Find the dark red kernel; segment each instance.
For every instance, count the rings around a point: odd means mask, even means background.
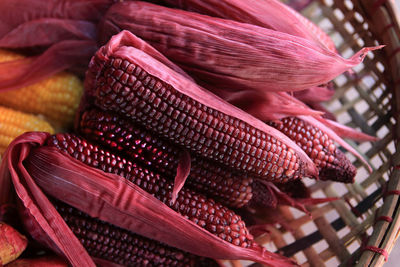
[[[207,225],[199,225],[206,229],[209,229],[208,225],[212,224],[226,228],[230,228],[237,223],[232,221],[237,215],[232,211],[211,199],[208,199],[197,193],[186,188],[182,188],[178,195],[175,203],[171,204],[171,199],[173,183],[148,169],[142,167],[136,163],[114,154],[95,145],[83,140],[75,135],[66,133],[51,136],[47,141],[47,145],[56,148],[87,164],[87,158],[91,158],[90,162],[99,161],[98,167],[91,163],[89,166],[97,168],[109,173],[114,173],[123,177],[140,187],[188,219],[198,224],[201,211],[203,211],[202,206],[207,203],[209,218],[205,221]],[[252,245],[253,239],[248,239],[240,246],[247,246]],[[78,151],[85,149],[89,151],[88,157]],[[218,223],[211,219],[213,217],[218,219]],[[226,236],[226,241],[230,240],[230,236]],[[248,233],[247,229],[244,230]],[[122,165],[116,163],[122,163]],[[236,233],[232,231],[232,234]]]
[[[117,112],[143,125],[149,130],[153,130],[173,142],[182,146],[203,157],[212,159],[237,170],[247,172],[251,175],[277,182],[301,177],[304,173],[304,164],[292,150],[280,141],[271,136],[261,132],[245,122],[208,107],[177,91],[168,84],[149,74],[141,68],[128,61],[124,62],[127,68],[115,67],[114,61],[122,59],[116,58],[110,58],[107,62],[95,57],[92,61],[91,65],[96,73],[96,88],[92,88],[96,105],[105,110]],[[271,151],[265,144],[274,144],[275,152],[278,158],[289,161],[296,160],[297,169],[285,169],[279,173],[275,172],[278,168],[266,168],[261,164],[256,164],[257,161],[268,161],[265,153],[250,155],[252,148]],[[124,91],[129,91],[133,99],[128,99],[112,89],[116,84],[121,84]],[[122,73],[134,76],[134,85],[125,85]],[[155,93],[156,98],[149,98],[147,91]],[[249,162],[250,157],[260,157],[255,160]],[[123,101],[118,103],[114,99],[120,99]],[[290,150],[294,153],[281,153]],[[222,139],[220,135],[230,137]]]

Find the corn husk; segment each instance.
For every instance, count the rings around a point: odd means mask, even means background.
[[[258,92],[271,91],[291,91],[302,90],[328,82],[337,76],[362,62],[367,52],[382,47],[364,48],[349,59],[344,59],[337,54],[321,47],[306,39],[249,24],[216,18],[190,12],[163,7],[139,1],[115,3],[105,15],[99,29],[99,39],[104,44],[111,36],[122,30],[130,31],[150,44],[196,79],[213,87],[226,90],[254,90]]]
[[[170,7],[179,8],[184,10],[196,12],[211,16],[234,20],[239,22],[248,23],[274,30],[290,34],[310,40],[321,46],[326,48],[331,51],[336,53],[336,49],[332,39],[316,25],[296,11],[278,0],[183,0],[179,1],[171,0],[158,0],[154,2],[168,5]]]
[[[108,0],[60,1],[15,1],[5,0],[0,2],[0,47],[16,49],[39,49],[40,53],[22,60],[17,60],[0,64],[0,90],[8,90],[29,85],[39,81],[65,69],[71,69],[83,76],[86,67],[91,57],[97,49],[96,40],[97,23],[101,16],[113,2]]]
[[[54,148],[41,146],[49,135],[48,133],[33,132],[21,135],[9,146],[0,169],[0,187],[3,191],[4,180],[11,179],[17,197],[23,207],[24,221],[26,228],[35,239],[45,244],[64,257],[73,265],[95,266],[93,261],[73,234],[47,198],[47,194],[68,204],[86,213],[91,216],[139,234],[195,254],[220,259],[246,259],[260,262],[272,266],[291,266],[295,263],[286,258],[257,246],[246,248],[235,246],[218,238],[172,210],[154,197],[126,179],[117,175],[108,173],[89,167]]]

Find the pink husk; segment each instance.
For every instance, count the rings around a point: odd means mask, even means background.
[[[319,86],[317,87],[313,87],[305,90],[299,91],[294,92],[293,95],[299,100],[307,104],[309,103],[318,102],[322,102],[330,100],[333,95],[334,95],[335,91],[330,89],[330,88],[323,86]]]
[[[284,92],[265,92],[262,97],[254,100],[251,104],[249,103],[248,107],[244,110],[254,116],[264,121],[272,121],[281,119],[285,117],[292,116],[302,115],[317,116],[323,115],[323,112],[318,111],[311,109],[304,105],[300,105],[298,100],[292,96]]]
[[[263,185],[267,187],[267,190],[271,191],[277,197],[278,201],[278,205],[287,205],[302,211],[310,216],[311,216],[311,213],[307,210],[305,206],[308,205],[313,205],[334,201],[339,199],[335,197],[327,198],[294,198],[290,196],[285,192],[282,191],[272,183],[260,180],[259,180]]]
[[[302,90],[328,82],[340,74],[360,63],[368,52],[383,47],[364,48],[349,59],[344,59],[337,54],[316,45],[309,40],[249,24],[205,16],[200,14],[162,7],[138,1],[117,3],[108,10],[100,26],[99,33],[99,38],[103,43],[119,31],[126,29],[148,42],[194,77],[222,89],[249,89],[261,92],[266,90],[273,91],[289,91]]]
[[[49,134],[45,133],[26,133],[14,140],[9,146],[5,153],[0,169],[0,184],[9,183],[9,179],[11,180],[17,196],[18,200],[24,208],[23,213],[23,218],[30,220],[24,222],[27,229],[34,238],[42,242],[55,251],[62,254],[68,259],[70,263],[77,266],[81,264],[88,266],[95,266],[93,262],[88,254],[49,201],[26,170],[23,163],[26,158],[30,155],[32,147],[43,144]]]
[[[313,110],[302,104],[299,104],[297,99],[294,98],[290,95],[284,92],[264,92],[261,94],[251,90],[243,90],[230,92],[226,90],[222,90],[215,88],[208,87],[206,88],[231,104],[243,110],[257,118],[263,121],[273,121],[281,119],[288,116],[305,115],[315,116],[324,114],[321,112]]]
[[[14,1],[16,0],[2,0],[0,3],[1,16],[0,17],[0,38],[26,22],[43,18],[54,18],[78,20],[83,20],[97,22],[108,8],[113,2],[112,0],[83,0],[79,1],[71,0],[58,1],[38,0]]]
[[[335,45],[333,41],[324,31],[311,21],[292,8],[276,0],[271,1],[276,4],[277,5],[281,5],[283,10],[285,8],[287,11],[293,14],[293,16],[297,18],[299,22],[301,22],[307,30],[307,33],[315,42],[320,43],[326,47],[329,50],[335,53],[338,53]],[[293,26],[293,22],[292,27],[297,29],[297,25]],[[285,12],[286,13],[285,15],[290,17],[289,14]],[[305,29],[301,28],[300,26],[300,31]],[[291,20],[296,21],[292,17]],[[298,34],[291,33],[291,34],[296,35]],[[271,2],[269,0],[266,2]]]
[[[348,138],[357,141],[369,141],[373,142],[379,140],[379,138],[360,132],[354,129],[341,124],[331,120],[318,117],[316,117],[316,119],[330,128],[338,135],[343,138]]]
[[[153,47],[146,42],[133,34],[124,33],[126,34],[118,34],[112,37],[113,43],[118,44],[119,47],[127,46],[135,48],[142,51],[171,69],[183,76],[187,79],[193,81],[193,78],[191,77],[184,71],[178,66]]]
[[[43,18],[41,19],[33,20],[20,25],[0,38],[0,47],[5,48],[19,48],[41,46],[49,46],[65,40],[95,40],[96,36],[96,24],[86,21],[82,21],[65,19]]]
[[[119,43],[121,39],[129,40],[132,35],[129,31],[123,31],[110,39],[111,40],[96,53],[95,57],[97,57],[102,61],[107,61],[110,56],[125,59],[137,65],[150,74],[170,85],[176,90],[209,107],[228,115],[239,119],[249,124],[263,132],[272,136],[284,143],[290,148],[294,150],[299,157],[305,164],[305,169],[308,174],[316,176],[318,172],[316,167],[312,160],[307,156],[303,150],[299,147],[290,139],[279,131],[267,125],[254,117],[234,106],[226,102],[193,82],[155,59],[144,52],[135,48],[134,46],[130,46],[128,42]],[[96,74],[92,73],[87,75],[89,80],[86,84],[91,86],[86,88],[89,95],[95,95],[94,91],[97,87],[96,83],[94,79]]]
[[[300,114],[299,118],[322,130],[324,132],[331,138],[359,159],[367,168],[370,173],[372,173],[372,169],[370,165],[368,163],[355,149],[346,142],[331,129],[317,119],[313,117],[309,116],[301,116]]]
[[[264,224],[261,224],[253,225],[249,227],[248,228],[249,232],[255,237],[256,237],[260,236],[264,234],[268,234],[271,232],[268,229],[268,227],[273,225],[273,223],[268,223]]]
[[[324,113],[321,117],[326,118],[331,120],[336,121],[336,118],[334,114],[326,109],[321,103],[314,102],[312,103],[308,103],[309,107],[315,110],[320,111]]]
[[[83,65],[88,63],[91,57],[97,49],[97,45],[94,41],[84,40],[86,41],[70,40],[66,40],[53,45],[42,54],[38,56],[25,58],[23,59],[0,63],[0,90],[9,90],[27,86],[64,70],[76,64]]]
[[[294,262],[277,254],[271,253],[260,247],[256,246],[249,248],[238,247],[224,241],[208,232],[169,208],[164,204],[152,196],[124,178],[114,174],[109,174],[99,170],[91,168],[71,157],[63,154],[54,148],[46,147],[41,147],[30,150],[31,143],[23,143],[35,137],[38,144],[43,143],[48,134],[39,133],[29,133],[21,136],[11,144],[5,165],[9,168],[16,189],[19,197],[43,229],[41,234],[45,234],[65,256],[73,264],[87,258],[85,252],[80,253],[81,244],[72,244],[71,240],[76,240],[69,229],[64,229],[65,223],[47,199],[41,190],[54,197],[94,217],[139,234],[198,255],[220,259],[246,259],[274,266],[293,266]],[[13,156],[19,147],[23,148],[22,157],[17,160]],[[25,201],[29,196],[34,197],[29,201]],[[25,165],[29,172],[25,171]],[[22,185],[26,183],[26,188]]]
[[[182,1],[170,0],[155,1],[157,2],[166,3],[170,6],[207,15],[234,20],[239,22],[248,23],[297,36],[310,40],[321,46],[326,48],[333,52],[337,52],[334,43],[330,37],[317,26],[299,13],[288,6],[277,0],[262,0],[256,1],[236,0],[186,0]]]
[[[0,17],[0,47],[7,48],[27,48],[38,47],[45,48],[51,46],[44,54],[33,58],[0,64],[0,90],[17,88],[29,85],[50,76],[55,73],[68,68],[75,71],[83,76],[84,72],[81,67],[87,65],[96,48],[96,26],[99,20],[108,8],[115,1],[109,0],[84,0],[80,1],[70,0],[58,1],[36,0],[17,1],[11,0],[1,0],[0,8],[3,12]]]
[[[178,194],[184,185],[186,180],[190,173],[191,165],[191,158],[189,152],[186,150],[184,150],[180,158],[177,169],[177,173],[175,177],[173,190],[172,193],[171,199],[172,203],[175,203]]]

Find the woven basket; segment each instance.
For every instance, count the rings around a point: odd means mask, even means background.
[[[339,200],[326,204],[309,207],[313,218],[289,208],[282,208],[282,212],[294,231],[290,232],[281,227],[269,227],[270,234],[259,239],[267,248],[293,258],[303,266],[381,266],[392,249],[399,235],[400,221],[399,215],[400,195],[400,148],[397,142],[400,135],[400,128],[398,124],[400,117],[400,47],[400,21],[394,1],[375,0],[322,0],[312,2],[302,13],[316,23],[333,38],[340,53],[345,57],[350,56],[365,46],[386,45],[384,49],[369,54],[361,65],[354,69],[355,74],[345,74],[335,79],[336,93],[326,107],[335,114],[339,122],[380,138],[379,142],[351,143],[368,161],[373,169],[373,173],[368,173],[367,169],[351,155],[347,153],[348,158],[352,160],[358,170],[355,184],[348,185],[328,182],[309,182],[314,197],[340,197]],[[233,266],[240,266],[244,263],[233,262]],[[258,263],[251,266],[260,266]]]

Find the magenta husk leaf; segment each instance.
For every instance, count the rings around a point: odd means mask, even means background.
[[[305,90],[299,91],[294,92],[293,95],[295,97],[306,104],[317,102],[317,103],[326,101],[330,100],[333,95],[334,95],[335,91],[325,86],[320,86],[316,87],[313,87]]]
[[[19,48],[41,46],[49,46],[65,40],[95,40],[96,36],[96,24],[87,21],[79,20],[43,18],[23,23],[0,38],[0,47],[5,48]]]
[[[21,1],[5,0],[0,2],[0,48],[36,48],[47,49],[43,54],[25,59],[8,62],[0,64],[0,90],[7,90],[14,89],[32,84],[63,70],[70,69],[83,76],[85,70],[82,70],[82,65],[86,68],[90,58],[97,49],[96,41],[97,23],[106,10],[114,2],[110,0],[88,0],[78,1],[70,0],[60,1],[34,0]]]
[[[58,1],[38,0],[14,1],[16,0],[2,0],[0,3],[0,37],[2,37],[13,30],[20,25],[30,21],[45,18],[54,18],[78,20],[83,20],[97,22],[108,8],[113,2],[112,0],[83,0],[79,1],[71,0]]]
[[[229,90],[238,90],[251,89],[259,92],[270,91],[289,91],[302,90],[328,82],[337,76],[362,62],[367,52],[381,47],[364,48],[349,59],[344,59],[337,54],[316,45],[312,42],[303,38],[249,24],[211,17],[181,10],[172,9],[138,1],[115,3],[105,15],[99,29],[99,40],[104,43],[113,35],[124,29],[130,31],[150,44],[195,78],[209,84],[213,87]]]
[[[37,56],[11,61],[0,63],[0,90],[9,90],[27,86],[60,72],[77,64],[83,65],[88,63],[91,57],[97,49],[97,45],[94,41],[86,40],[67,40],[55,44],[48,49],[42,54]]]
[[[326,48],[333,52],[337,52],[332,39],[316,25],[296,11],[278,0],[256,1],[236,0],[185,0],[181,1],[169,0],[157,0],[156,3],[162,3],[172,7],[200,13],[211,16],[234,20],[239,22],[248,23],[297,36],[310,40],[321,46]]]
[[[323,115],[323,112],[317,111],[310,108],[306,106],[301,103],[294,97],[284,92],[267,92],[262,95],[264,96],[254,100],[251,104],[248,102],[248,107],[244,109],[247,112],[263,121],[272,121],[281,119],[285,117],[292,116],[302,115],[317,116]]]
[[[91,216],[147,237],[195,254],[220,259],[246,259],[259,262],[273,266],[294,266],[294,262],[287,258],[267,251],[263,248],[255,245],[249,248],[238,247],[217,237],[175,212],[151,195],[121,176],[111,174],[89,167],[77,160],[50,147],[37,147],[44,143],[49,134],[35,132],[24,134],[14,140],[9,147],[2,163],[0,176],[2,185],[5,179],[11,179],[20,202],[29,216],[24,216],[27,227],[33,237],[42,242],[66,258],[73,265],[80,265],[95,266],[91,259],[44,194],[45,193],[78,209]]]
[[[182,188],[184,186],[185,182],[188,177],[190,173],[191,165],[191,158],[189,152],[186,150],[184,150],[180,158],[177,169],[176,174],[174,181],[174,187],[172,193],[172,203],[175,203],[176,200],[179,192]]]
[[[76,265],[83,264],[89,266],[95,266],[89,255],[68,227],[44,194],[26,170],[23,163],[26,158],[30,155],[32,147],[42,145],[50,134],[44,133],[33,133],[27,133],[20,136],[11,143],[6,151],[0,167],[0,184],[2,189],[4,184],[8,184],[11,182],[15,191],[17,201],[22,205],[23,209],[22,216],[24,221],[24,225],[33,237],[67,258],[71,264]],[[14,200],[14,196],[10,196],[6,199],[1,197],[1,204]]]
[[[316,117],[317,121],[318,120],[330,128],[339,136],[343,138],[348,138],[357,141],[371,141],[371,142],[379,140],[379,138],[360,132],[352,128],[346,126],[334,121],[327,119]]]

